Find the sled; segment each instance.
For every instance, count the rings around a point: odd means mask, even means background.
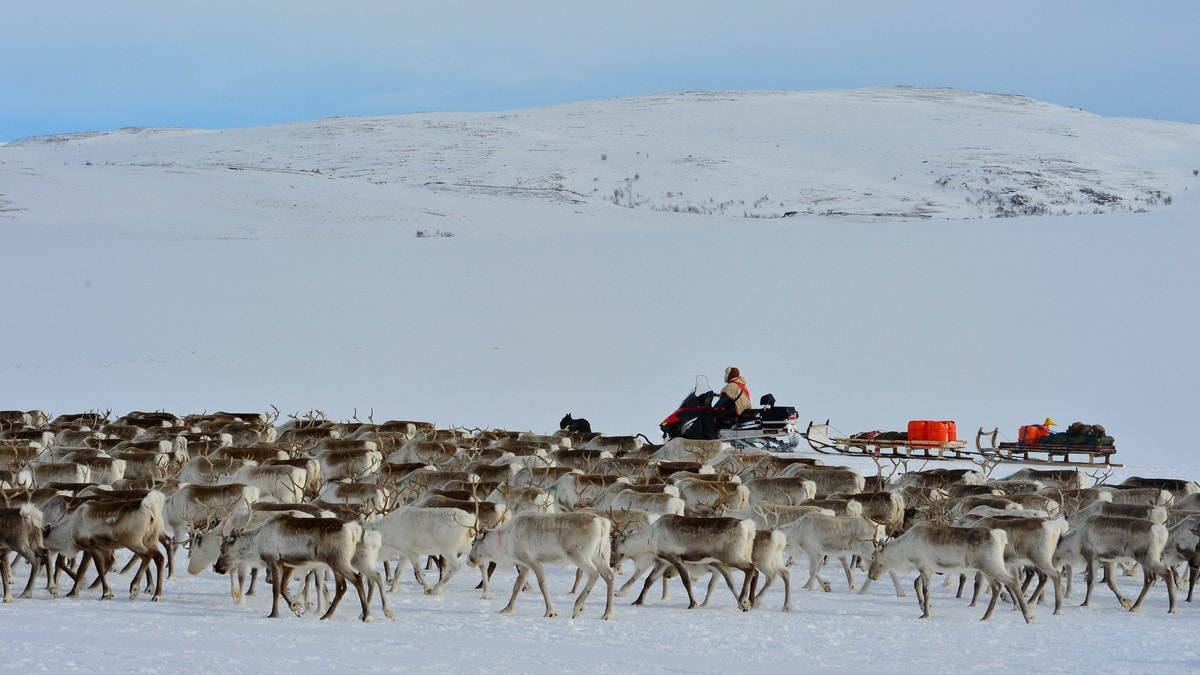
[[[1116,449],[1114,445],[1080,445],[1043,443],[997,442],[999,432],[998,427],[987,433],[981,426],[976,436],[976,447],[979,453],[986,456],[997,457],[1003,460],[1031,464],[1046,464],[1091,467],[1122,467],[1123,465],[1112,462]],[[983,438],[989,439],[990,443],[984,446]]]
[[[1040,444],[998,442],[998,428],[986,433],[981,427],[976,435],[975,450],[967,449],[965,441],[916,441],[830,436],[828,420],[821,424],[810,422],[804,436],[811,448],[819,453],[859,456],[868,458],[978,461],[982,459],[1033,465],[1119,468],[1124,465],[1111,461],[1116,451],[1115,446]],[[990,438],[990,445],[983,445],[984,437]]]
[[[865,437],[831,437],[829,431],[830,425],[828,420],[820,424],[810,421],[806,431],[803,435],[811,448],[817,452],[828,454],[834,453],[875,458],[935,460],[971,460],[977,455],[966,449],[966,442],[957,440],[940,441],[930,440],[888,440]]]

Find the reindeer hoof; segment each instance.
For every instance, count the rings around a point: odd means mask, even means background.
[[[390,620],[394,620],[395,618],[395,613],[393,610],[389,609],[385,611],[385,616]]]
[[[14,600],[12,596],[5,596],[3,600],[4,604],[10,604],[14,602]]]
[[[828,582],[823,582],[822,581],[821,586],[824,592],[828,593],[832,591],[832,587],[830,583]]]

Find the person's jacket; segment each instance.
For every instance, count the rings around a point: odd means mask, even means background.
[[[739,376],[729,381],[721,391],[721,396],[728,400],[733,402],[735,413],[739,416],[751,407],[751,398],[745,380]]]

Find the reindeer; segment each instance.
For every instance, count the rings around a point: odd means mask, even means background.
[[[878,580],[884,572],[916,569],[918,573],[914,586],[923,618],[930,618],[930,577],[933,572],[943,571],[978,570],[984,574],[992,589],[992,598],[982,619],[990,619],[999,595],[999,588],[1002,584],[1014,599],[1027,623],[1033,623],[1034,619],[1018,587],[1016,578],[1010,574],[1005,565],[1004,552],[1008,537],[1004,530],[985,528],[958,528],[930,523],[917,523],[899,536],[877,547],[867,575],[872,580]]]
[[[359,596],[362,610],[359,618],[364,622],[372,622],[369,604],[363,584],[353,565],[355,550],[362,537],[362,526],[356,523],[346,523],[334,518],[311,518],[280,514],[255,528],[228,536],[223,541],[220,555],[214,566],[215,571],[222,574],[234,569],[239,559],[255,556],[271,571],[272,589],[272,608],[268,618],[278,618],[278,602],[281,595],[298,616],[302,608],[288,593],[287,588],[290,578],[296,569],[308,568],[316,564],[327,566],[334,575],[335,595],[327,610],[320,618],[326,620],[331,619],[347,589],[347,583],[353,584]]]
[[[28,581],[20,597],[27,599],[32,597],[32,591],[41,561],[47,557],[43,540],[43,512],[32,504],[26,504],[19,507],[0,508],[0,578],[3,584],[3,602],[12,604],[13,600],[10,589],[10,572],[8,562],[8,552],[15,552],[28,561],[31,566]]]
[[[1090,606],[1097,562],[1104,566],[1108,585],[1123,607],[1132,612],[1138,611],[1156,577],[1166,580],[1169,602],[1168,614],[1178,613],[1173,575],[1163,561],[1163,554],[1169,538],[1169,531],[1163,524],[1140,518],[1131,518],[1116,516],[1092,515],[1075,525],[1061,539],[1054,557],[1055,568],[1067,566],[1069,575],[1072,568],[1082,566],[1086,571],[1087,591],[1082,606]],[[1137,599],[1132,603],[1120,593],[1116,586],[1113,570],[1114,562],[1135,561],[1142,566],[1144,582],[1142,590]]]
[[[513,613],[518,596],[531,569],[534,573],[544,599],[546,617],[557,617],[546,585],[543,565],[570,563],[587,573],[588,581],[575,601],[572,616],[577,617],[582,613],[586,599],[599,577],[603,578],[607,587],[606,605],[602,619],[613,619],[614,575],[610,567],[611,547],[611,523],[608,519],[589,513],[541,513],[528,511],[515,514],[503,525],[493,530],[484,530],[471,546],[468,563],[475,568],[486,562],[511,563],[517,567],[518,573],[509,602],[501,613]],[[489,592],[485,574],[484,593],[486,598]]]
[[[155,563],[155,586],[152,601],[162,599],[162,577],[166,558],[158,544],[165,536],[162,513],[165,497],[161,492],[152,490],[143,499],[121,500],[107,500],[99,499],[83,502],[62,521],[47,528],[45,539],[48,547],[70,552],[80,551],[84,553],[75,574],[75,583],[68,596],[77,597],[89,561],[95,561],[102,588],[102,599],[112,599],[114,595],[107,582],[107,573],[112,552],[119,548],[127,548],[142,560],[130,586],[130,599],[138,596],[138,584],[149,563]],[[50,541],[65,542],[52,547]]]
[[[641,605],[649,588],[669,566],[674,567],[683,582],[689,597],[689,609],[697,607],[687,563],[715,563],[741,570],[745,573],[742,589],[737,595],[739,607],[745,611],[751,609],[750,587],[755,571],[753,560],[753,547],[756,527],[753,521],[725,517],[711,518],[688,517],[668,514],[659,518],[650,529],[649,535],[658,561],[653,571],[648,575],[635,605]],[[621,551],[627,537],[617,536],[613,542],[614,559],[619,560],[623,555]]]

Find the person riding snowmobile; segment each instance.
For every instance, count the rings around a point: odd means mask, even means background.
[[[745,380],[737,367],[730,366],[725,369],[725,385],[722,389],[714,406],[718,411],[718,425],[724,427],[733,425],[741,415],[751,408],[751,397]]]

